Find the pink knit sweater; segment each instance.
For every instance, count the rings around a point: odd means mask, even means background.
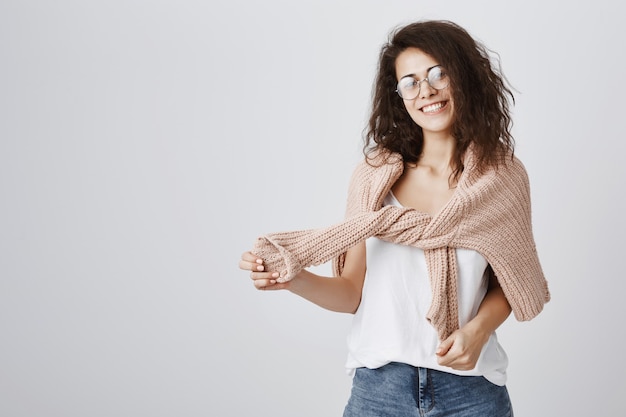
[[[304,268],[333,260],[334,274],[341,275],[345,254],[348,249],[372,236],[391,242],[415,246],[424,250],[432,289],[432,304],[426,317],[437,330],[441,341],[458,328],[457,264],[454,248],[465,248],[475,250],[484,256],[491,266],[518,320],[529,320],[539,314],[550,295],[537,254],[531,226],[531,210],[529,184],[526,170],[517,158],[509,158],[501,165],[482,174],[477,171],[472,153],[468,151],[464,163],[464,170],[451,200],[434,217],[413,209],[391,206],[382,207],[383,200],[404,170],[401,156],[393,154],[384,162],[380,154],[369,163],[364,160],[354,171],[349,189],[346,219],[342,222],[327,228],[269,234],[258,239],[253,252],[265,261],[266,271],[280,271],[279,281],[285,282],[291,279]]]

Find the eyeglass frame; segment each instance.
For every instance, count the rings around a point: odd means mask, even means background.
[[[449,76],[442,65],[439,64],[432,67],[428,68],[427,73],[427,77],[421,80],[417,79],[414,75],[407,75],[401,78],[397,83],[395,92],[399,95],[398,96],[404,100],[412,100],[418,97],[421,91],[421,85],[425,80],[430,87],[438,91],[442,90],[448,87],[450,82],[449,77],[445,86],[441,88],[436,88],[431,84],[428,76],[432,70],[436,68],[440,68],[447,78]],[[413,78],[417,83],[418,89],[415,97],[410,98],[404,98],[400,92],[401,88],[399,87],[400,83],[406,78]]]

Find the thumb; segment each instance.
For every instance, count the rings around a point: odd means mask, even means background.
[[[448,353],[454,342],[454,339],[452,335],[448,337],[448,338],[441,342],[436,351],[437,356],[443,356]]]

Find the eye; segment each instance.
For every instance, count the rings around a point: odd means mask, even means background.
[[[428,77],[429,81],[434,82],[443,80],[447,75],[445,71],[442,67],[433,67],[429,72]]]
[[[414,89],[418,86],[418,82],[412,77],[405,77],[401,79],[399,83],[400,89],[407,91]]]

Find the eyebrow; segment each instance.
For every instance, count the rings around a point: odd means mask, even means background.
[[[413,73],[405,75],[400,78],[401,79],[408,77],[418,78],[417,77],[415,73]],[[441,64],[436,64],[426,70],[427,75],[428,73],[431,69],[432,69],[436,67],[441,66]]]

